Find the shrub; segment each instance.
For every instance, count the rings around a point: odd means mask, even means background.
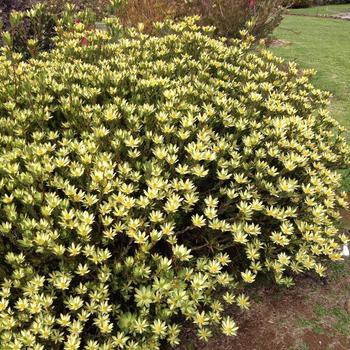
[[[182,0],[128,0],[123,8],[123,11],[116,12],[124,24],[134,26],[140,22],[145,23],[147,29],[151,29],[154,22],[163,20],[167,18],[175,19],[190,15],[197,15],[201,16],[203,25],[212,25],[216,27],[216,34],[220,36],[235,37],[239,36],[239,32],[249,20],[253,22],[251,29],[252,34],[257,38],[265,37],[271,33],[279,24],[282,19],[283,5],[283,0],[264,0],[260,1],[248,0],[194,0],[190,1]]]
[[[29,1],[31,0],[2,0],[0,4],[0,18],[5,26],[6,30],[8,28],[9,22],[9,17],[11,12],[14,11],[23,11],[27,10],[31,8],[35,2],[35,0]]]
[[[71,0],[67,1],[55,0],[2,0],[0,7],[0,17],[3,21],[5,25],[5,29],[9,29],[10,22],[9,24],[10,13],[13,11],[17,11],[24,12],[31,9],[36,5],[40,3],[45,6],[45,11],[47,15],[58,16],[63,13],[67,3],[71,5],[74,5],[77,11],[82,11],[86,9],[90,9],[99,16],[104,16],[108,11],[109,5],[114,1],[104,0],[100,0],[96,2],[95,0]]]
[[[289,3],[290,7],[295,8],[306,8],[311,6],[315,4],[315,1],[313,0],[292,0],[294,1],[289,1]]]
[[[299,8],[306,8],[312,6],[317,6],[335,4],[339,4],[350,3],[350,0],[287,0],[282,4],[286,7]]]
[[[304,8],[312,6],[328,5],[333,4],[340,4],[349,3],[350,1],[348,0],[295,0],[289,1],[287,0],[284,5],[287,6],[289,6],[293,8]]]
[[[350,0],[315,0],[315,3],[319,5],[336,4],[341,4],[350,3]]]
[[[70,0],[66,3],[59,0],[22,0],[4,4],[2,10],[0,6],[0,14],[2,18],[3,26],[3,30],[10,33],[13,44],[13,49],[28,58],[39,51],[52,49],[54,45],[53,40],[56,34],[55,29],[57,25],[61,26],[66,25],[75,21],[84,21],[84,23],[92,25],[98,20],[115,11],[119,4],[119,0],[101,0],[97,2],[94,0]],[[2,41],[0,37],[0,46]]]
[[[257,38],[264,38],[271,34],[275,28],[279,25],[282,19],[283,5],[282,7],[283,0],[264,0],[260,1],[252,0],[200,0],[196,2],[198,10],[196,12],[202,16],[204,24],[213,25],[218,29],[218,34],[230,37],[235,37],[239,36],[239,32],[245,25],[248,21],[252,21],[251,33]]]
[[[340,195],[337,168],[349,161],[349,152],[339,126],[326,110],[328,94],[315,89],[309,82],[310,70],[300,73],[294,63],[286,64],[263,48],[253,52],[251,37],[243,31],[244,41],[212,39],[212,29],[198,27],[192,18],[180,23],[157,24],[158,34],[151,36],[120,26],[116,20],[108,19],[108,31],[87,29],[80,22],[68,31],[58,30],[57,47],[26,62],[19,62],[19,56],[6,47],[0,59],[0,267],[0,341],[2,349],[160,349],[163,343],[178,344],[181,320],[186,319],[197,325],[199,337],[207,340],[213,327],[219,327],[225,335],[235,335],[237,328],[233,320],[223,315],[224,305],[233,303],[244,309],[249,305],[243,286],[253,282],[258,274],[270,274],[280,284],[292,285],[294,274],[310,270],[324,275],[323,259],[340,260],[339,243],[347,239],[337,231],[338,208],[346,204],[346,194]]]
[[[154,29],[153,23],[163,21],[166,19],[175,19],[178,17],[182,17],[188,10],[186,1],[176,0],[126,0],[119,9],[116,14],[125,26],[134,27],[141,23],[143,24],[148,33]]]

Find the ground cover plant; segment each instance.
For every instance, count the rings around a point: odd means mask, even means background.
[[[293,275],[307,271],[325,275],[324,259],[341,259],[340,245],[348,239],[338,231],[339,208],[346,206],[346,193],[340,193],[340,175],[335,170],[349,163],[349,151],[341,128],[326,110],[328,95],[310,84],[311,71],[300,72],[295,64],[286,65],[266,49],[252,47],[254,39],[243,30],[241,40],[214,39],[213,28],[198,27],[193,18],[179,23],[156,24],[158,34],[149,35],[121,26],[116,19],[105,19],[106,28],[98,30],[75,21],[65,30],[57,27],[56,49],[41,53],[26,62],[13,50],[9,37],[0,57],[0,253],[0,344],[3,349],[159,349],[165,343],[178,344],[181,322],[185,319],[195,324],[201,339],[210,338],[212,328],[218,328],[226,335],[236,335],[237,327],[233,319],[224,315],[224,307],[229,303],[244,309],[250,305],[243,289],[260,275],[270,275],[279,285],[293,285]]]

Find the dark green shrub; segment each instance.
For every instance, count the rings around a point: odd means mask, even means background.
[[[310,270],[324,275],[323,259],[340,259],[339,243],[347,239],[337,231],[338,207],[346,205],[346,194],[339,195],[339,176],[335,170],[349,160],[349,152],[339,126],[326,110],[328,94],[315,89],[309,81],[310,71],[300,72],[293,63],[287,65],[263,48],[254,52],[251,48],[252,38],[243,31],[244,40],[225,41],[211,38],[211,29],[198,27],[192,19],[176,24],[157,24],[158,34],[153,36],[122,28],[114,19],[105,21],[109,31],[86,29],[81,22],[67,31],[57,28],[56,48],[24,62],[6,46],[0,60],[0,349],[113,349],[144,350],[161,349],[163,342],[177,345],[181,322],[185,319],[196,324],[200,338],[207,340],[213,327],[219,327],[225,335],[235,335],[237,328],[233,320],[223,316],[225,303],[235,304],[244,309],[250,304],[242,289],[246,283],[253,283],[257,274],[270,274],[280,284],[292,285],[294,274]]]
[[[52,49],[54,45],[53,40],[56,34],[56,26],[64,27],[66,29],[75,22],[83,22],[87,25],[93,26],[98,20],[115,11],[119,4],[119,0],[104,0],[96,2],[95,0],[70,0],[66,2],[59,0],[38,0],[26,1],[22,0],[11,4],[3,8],[2,14],[3,22],[3,32],[7,32],[11,35],[12,47],[13,50],[22,54],[26,59],[39,52]],[[0,36],[0,45],[2,41]]]
[[[348,0],[315,0],[315,3],[319,5],[336,4],[343,4],[350,3],[350,1]]]
[[[328,5],[335,4],[339,4],[350,3],[350,1],[348,0],[286,0],[284,4],[286,6],[288,6],[294,8],[304,8],[312,6]]]
[[[289,1],[287,0],[289,7],[296,8],[306,8],[311,6],[314,5],[315,1],[313,0],[293,0]]]
[[[10,13],[13,11],[25,11],[31,8],[36,2],[35,0],[2,0],[0,3],[0,19],[5,27],[5,29],[8,29],[10,24],[9,25],[9,21]]]
[[[63,13],[65,9],[67,4],[74,5],[77,12],[82,11],[87,9],[91,9],[97,16],[105,16],[108,11],[109,7],[115,1],[103,0],[96,1],[94,0],[71,0],[67,1],[55,0],[2,0],[0,4],[0,17],[3,21],[5,26],[5,30],[10,29],[10,13],[13,11],[24,12],[33,8],[36,4],[41,3],[45,8],[46,15],[50,15],[56,17]]]

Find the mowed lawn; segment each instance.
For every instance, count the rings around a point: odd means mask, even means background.
[[[283,46],[271,48],[276,54],[283,57],[288,60],[296,61],[302,67],[315,68],[318,72],[313,81],[316,86],[322,89],[330,91],[333,95],[331,107],[334,117],[344,125],[349,131],[348,135],[350,140],[350,21],[308,16],[286,15],[282,23],[274,32],[275,37],[286,42]],[[307,13],[321,11],[322,7],[299,10],[293,10],[294,13]],[[325,6],[334,13],[337,6]],[[345,6],[339,6],[344,11]],[[350,4],[347,7],[350,13]]]

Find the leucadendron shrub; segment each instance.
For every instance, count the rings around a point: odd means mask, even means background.
[[[192,18],[180,23],[157,24],[158,34],[151,36],[120,26],[116,20],[107,18],[105,30],[87,29],[79,22],[66,33],[57,28],[56,48],[24,62],[7,47],[0,58],[0,281],[0,349],[105,349],[150,350],[164,348],[165,343],[178,344],[181,324],[185,319],[196,324],[200,338],[207,339],[215,328],[232,337],[237,331],[236,322],[222,313],[228,303],[244,309],[250,305],[243,286],[254,282],[258,274],[273,276],[278,284],[292,285],[295,274],[311,270],[322,276],[325,272],[324,259],[340,260],[339,244],[347,238],[337,233],[338,208],[346,205],[346,194],[339,194],[340,177],[335,170],[348,162],[349,152],[340,127],[326,110],[328,94],[316,89],[309,81],[310,71],[300,72],[293,62],[287,65],[264,48],[252,50],[253,39],[243,31],[243,40],[218,40],[211,37],[212,28],[200,28]]]

